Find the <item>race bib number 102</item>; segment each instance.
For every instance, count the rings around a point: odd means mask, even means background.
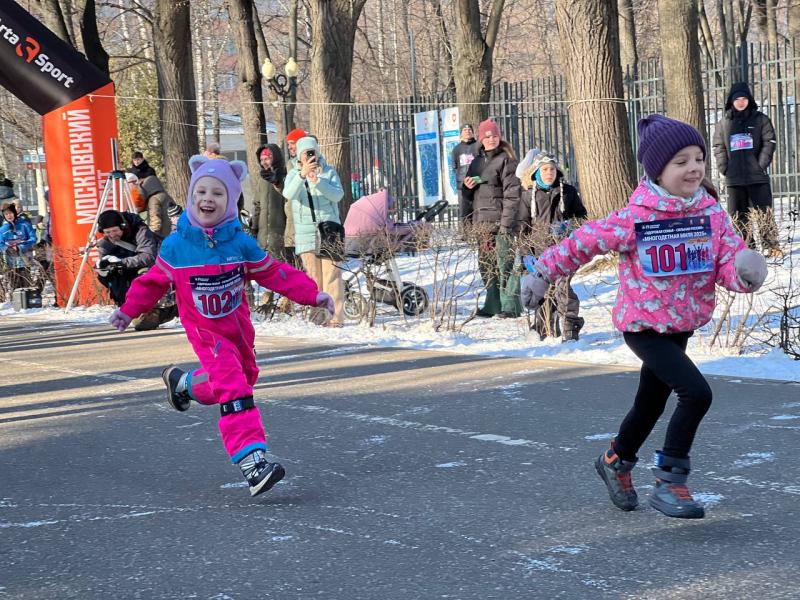
[[[189,278],[195,306],[202,315],[209,318],[219,318],[233,313],[241,304],[244,291],[244,268],[240,265],[234,269],[224,273],[212,275],[193,276]]]
[[[675,276],[712,271],[714,267],[714,261],[710,217],[686,217],[684,218],[659,220],[635,224],[636,239],[638,255],[644,274],[653,277]]]

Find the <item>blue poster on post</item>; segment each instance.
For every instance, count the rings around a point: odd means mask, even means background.
[[[443,179],[445,183],[445,199],[451,204],[458,204],[458,188],[456,178],[456,172],[453,168],[451,158],[453,150],[460,141],[459,107],[452,107],[440,111],[442,132],[443,158],[442,162],[443,170]]]
[[[415,114],[415,141],[417,149],[417,181],[420,204],[427,206],[441,199],[442,195],[441,160],[438,115],[437,111],[428,111]]]
[[[636,223],[635,228],[638,255],[644,274],[653,277],[662,277],[706,272],[713,271],[715,261],[712,242],[710,217],[704,216],[660,220]]]

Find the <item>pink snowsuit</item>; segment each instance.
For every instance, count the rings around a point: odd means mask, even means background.
[[[193,226],[185,212],[178,221],[177,231],[164,240],[155,264],[147,273],[134,280],[121,311],[133,318],[151,309],[173,283],[175,289],[180,319],[202,367],[189,374],[188,389],[192,398],[203,404],[215,404],[250,397],[259,374],[254,351],[254,331],[245,292],[247,281],[254,280],[260,285],[280,293],[300,304],[315,305],[318,292],[315,282],[298,270],[269,256],[258,245],[256,240],[243,232],[238,221],[228,221],[209,231]],[[224,445],[233,462],[237,462],[255,449],[266,449],[266,439],[258,408],[253,408],[220,417],[219,427]]]
[[[734,256],[747,246],[733,228],[730,218],[717,201],[702,188],[689,200],[670,196],[644,178],[631,196],[628,205],[604,218],[585,224],[560,243],[546,250],[538,260],[537,266],[545,271],[551,281],[571,274],[594,257],[613,251],[619,252],[619,275],[620,287],[613,313],[613,323],[621,332],[637,332],[653,330],[659,333],[691,332],[711,320],[715,305],[715,282],[734,292],[750,292],[735,272]],[[637,245],[636,224],[684,217],[703,217],[710,220],[710,263],[708,271],[657,277],[645,274]]]

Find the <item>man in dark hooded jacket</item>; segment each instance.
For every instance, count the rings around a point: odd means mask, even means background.
[[[759,111],[748,85],[742,81],[732,85],[725,107],[726,113],[716,126],[713,143],[714,154],[719,171],[725,178],[728,196],[728,210],[751,248],[755,246],[750,212],[751,208],[760,213],[761,233],[762,243],[774,257],[782,255],[777,242],[777,229],[772,212],[773,202],[768,172],[776,147],[776,139],[774,127],[768,116]]]
[[[268,182],[267,193],[264,198],[254,198],[253,224],[251,228],[252,235],[258,239],[261,246],[265,248],[277,241],[269,239],[270,230],[280,230],[284,231],[283,243],[287,261],[291,262],[293,258],[293,230],[291,220],[291,210],[286,211],[286,202],[282,195],[282,191],[287,174],[287,169],[283,152],[277,144],[270,143],[259,147],[256,152],[261,167],[260,174],[261,178]]]
[[[473,130],[471,125],[466,123],[461,125],[460,136],[460,142],[453,149],[451,155],[451,167],[455,173],[457,185],[459,192],[459,219],[464,225],[470,221],[470,215],[468,215],[463,192],[462,187],[470,165],[474,159],[478,156],[479,150],[476,146],[476,141]]]

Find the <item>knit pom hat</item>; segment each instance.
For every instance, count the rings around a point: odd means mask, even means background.
[[[638,161],[642,164],[647,175],[654,183],[661,174],[667,164],[675,154],[685,147],[695,145],[700,147],[705,158],[706,154],[706,146],[702,135],[693,127],[686,123],[655,114],[642,118],[638,123],[637,128],[639,139],[639,148],[637,154]]]
[[[214,226],[233,220],[237,218],[237,204],[241,191],[241,182],[247,174],[246,164],[239,160],[229,161],[222,159],[209,159],[201,155],[194,155],[189,160],[189,166],[192,173],[189,187],[186,211],[190,222],[193,226],[202,227],[196,220],[193,208],[193,193],[195,185],[200,178],[206,176],[213,177],[223,184],[227,192],[227,202],[226,211],[221,221]]]
[[[487,134],[492,133],[498,137],[498,138],[502,138],[499,127],[494,121],[488,119],[479,123],[478,137],[478,141],[482,141],[486,136]]]
[[[304,130],[299,128],[296,128],[290,132],[286,137],[286,141],[296,142],[309,134]]]

